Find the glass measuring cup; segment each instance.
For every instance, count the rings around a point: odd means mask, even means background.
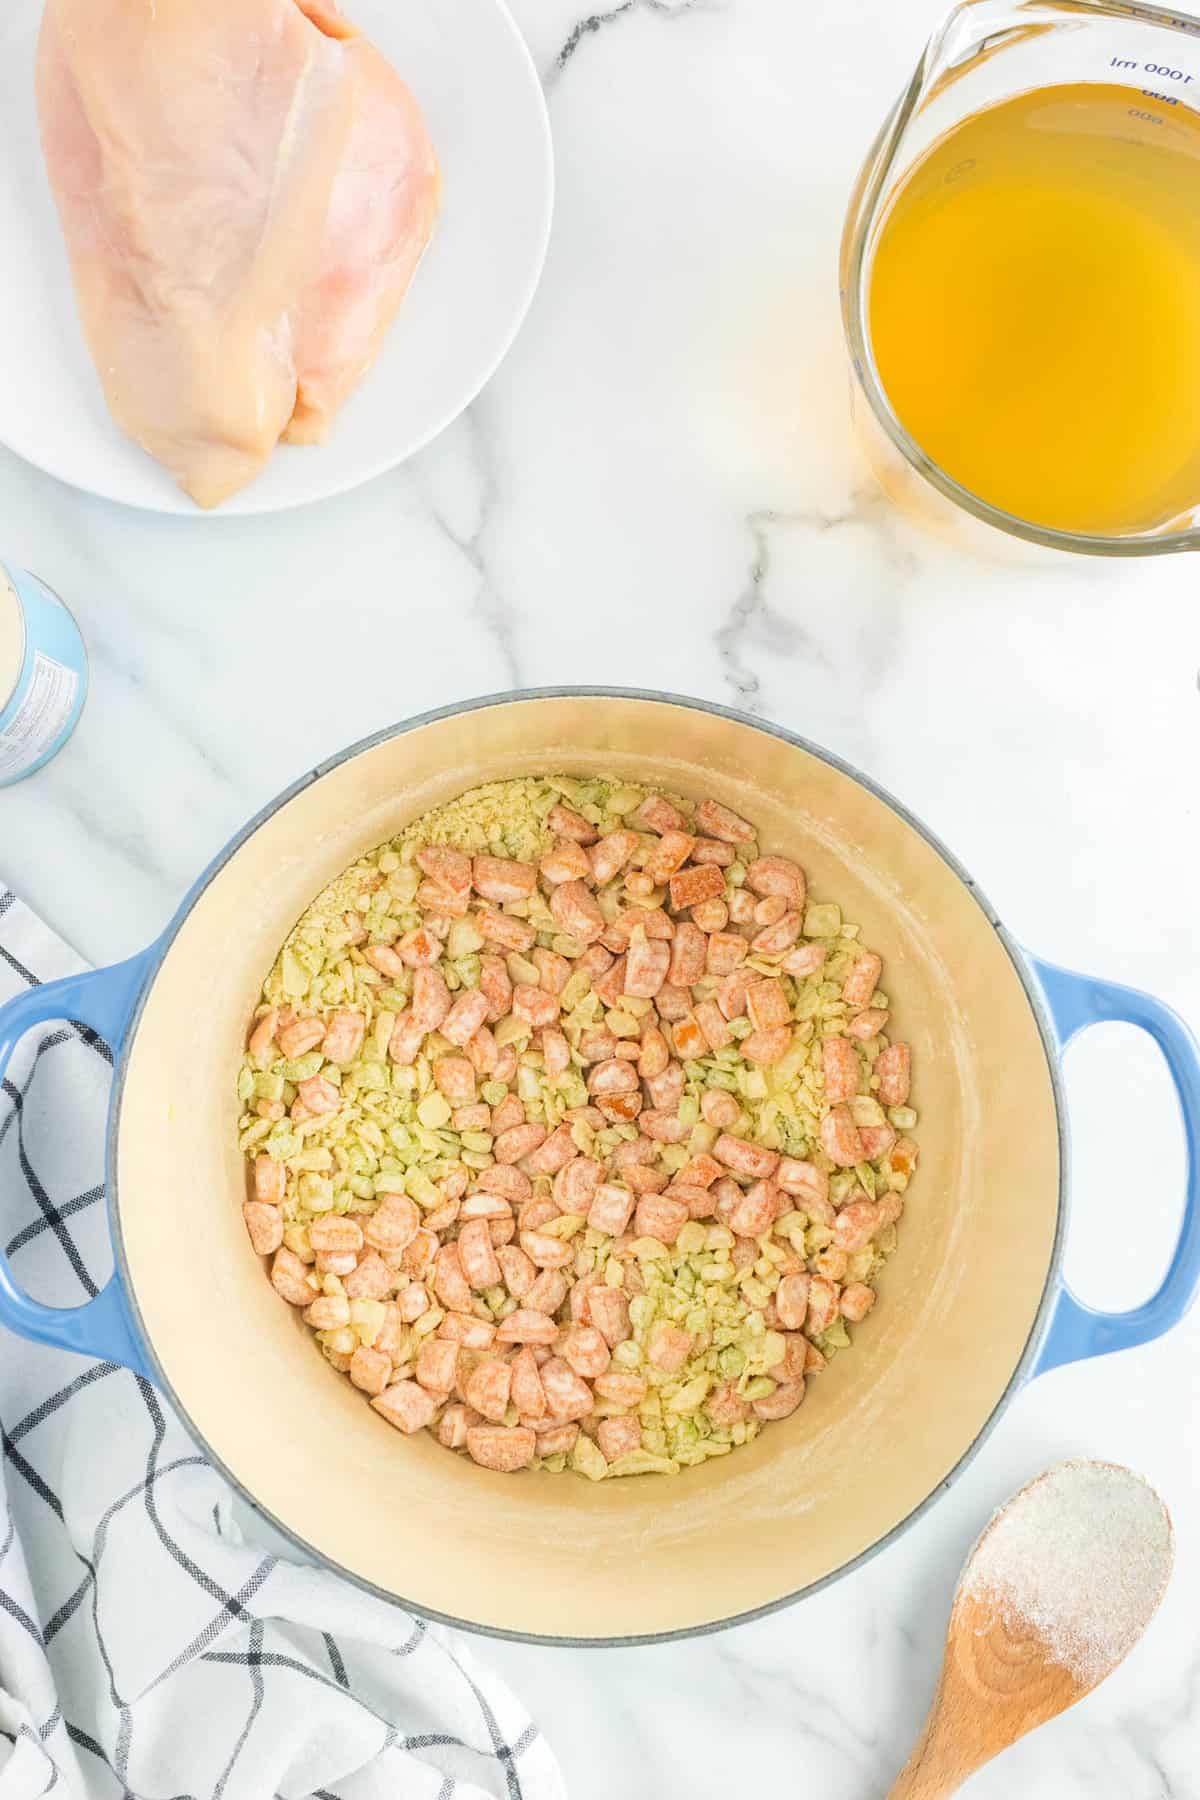
[[[1038,544],[1101,555],[1150,555],[1200,547],[1200,468],[1194,496],[1153,525],[1101,530],[1063,528],[1008,510],[956,479],[918,441],[888,397],[872,341],[870,300],[873,263],[889,213],[923,158],[966,122],[1018,96],[1095,84],[1128,91],[1128,108],[1122,106],[1122,138],[1155,146],[1156,133],[1177,131],[1182,114],[1200,123],[1200,19],[1135,0],[962,0],[945,18],[871,147],[852,196],[843,236],[840,273],[844,323],[852,365],[852,405],[859,436],[884,489],[915,517],[955,536],[998,542],[979,522]],[[975,166],[968,158],[944,177],[947,182]],[[1137,354],[1137,346],[1113,343],[1113,356]],[[1200,199],[1200,160],[1195,175]]]

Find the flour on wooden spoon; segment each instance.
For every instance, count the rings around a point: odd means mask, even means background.
[[[966,1571],[961,1592],[989,1603],[1006,1624],[1018,1626],[1023,1618],[1037,1631],[1050,1658],[1090,1687],[1102,1679],[1131,1649],[1156,1609],[1169,1576],[1173,1556],[1172,1529],[1168,1513],[1155,1491],[1133,1471],[1105,1463],[1073,1460],[1051,1469],[998,1513],[980,1538]]]

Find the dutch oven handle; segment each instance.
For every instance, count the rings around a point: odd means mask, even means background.
[[[1167,1273],[1154,1295],[1141,1306],[1119,1314],[1095,1310],[1081,1303],[1064,1283],[1060,1285],[1032,1371],[1033,1377],[1063,1364],[1147,1343],[1171,1329],[1189,1309],[1200,1286],[1200,1047],[1182,1019],[1163,1003],[1141,991],[1081,975],[1030,957],[1049,1011],[1061,1051],[1087,1026],[1108,1021],[1128,1022],[1149,1033],[1163,1053],[1176,1090],[1185,1129],[1187,1172],[1183,1219]]]
[[[122,963],[97,971],[89,971],[28,989],[0,1007],[0,1081],[4,1076],[15,1045],[28,1030],[51,1020],[67,1020],[91,1027],[117,1054],[140,992],[158,953],[152,948]],[[0,1251],[0,1323],[22,1337],[100,1359],[117,1362],[153,1379],[144,1348],[130,1316],[119,1272],[115,1272],[98,1296],[83,1305],[63,1309],[34,1301],[17,1284],[5,1255]]]

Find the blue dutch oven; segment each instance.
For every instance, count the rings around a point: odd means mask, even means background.
[[[953,856],[901,805],[835,758],[777,727],[694,700],[583,688],[508,694],[425,715],[369,739],[307,774],[246,826],[204,872],[157,943],[122,964],[30,990],[0,1010],[0,1074],[21,1034],[54,1018],[86,1024],[112,1046],[116,1068],[108,1129],[107,1191],[117,1271],[87,1306],[54,1310],[25,1295],[0,1256],[0,1322],[20,1336],[126,1365],[161,1385],[206,1451],[248,1499],[305,1551],[386,1596],[466,1628],[575,1643],[643,1641],[710,1629],[778,1606],[853,1568],[921,1514],[964,1466],[1023,1383],[1059,1365],[1148,1343],[1182,1318],[1200,1283],[1200,1051],[1182,1020],[1150,995],[1052,966],[1020,951]],[[756,821],[764,844],[803,862],[815,893],[837,898],[883,955],[897,1034],[911,1040],[922,1159],[877,1308],[791,1418],[730,1457],[672,1477],[596,1484],[544,1475],[496,1478],[421,1438],[398,1438],[316,1354],[306,1330],[272,1292],[243,1234],[234,1077],[261,980],[295,919],[328,879],[424,811],[483,781],[542,771],[603,772],[719,800]],[[1119,1314],[1090,1308],[1069,1291],[1060,1274],[1068,1191],[1060,1054],[1084,1028],[1113,1020],[1147,1031],[1165,1057],[1184,1116],[1188,1165],[1179,1233],[1164,1280],[1146,1304]]]

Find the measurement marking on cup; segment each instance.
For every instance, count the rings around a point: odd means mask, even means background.
[[[1139,64],[1136,60],[1111,57],[1110,66],[1117,69],[1130,70],[1141,68],[1148,74],[1180,82],[1186,85],[1193,83],[1193,76],[1180,69],[1176,69],[1166,65],[1153,62]]]

